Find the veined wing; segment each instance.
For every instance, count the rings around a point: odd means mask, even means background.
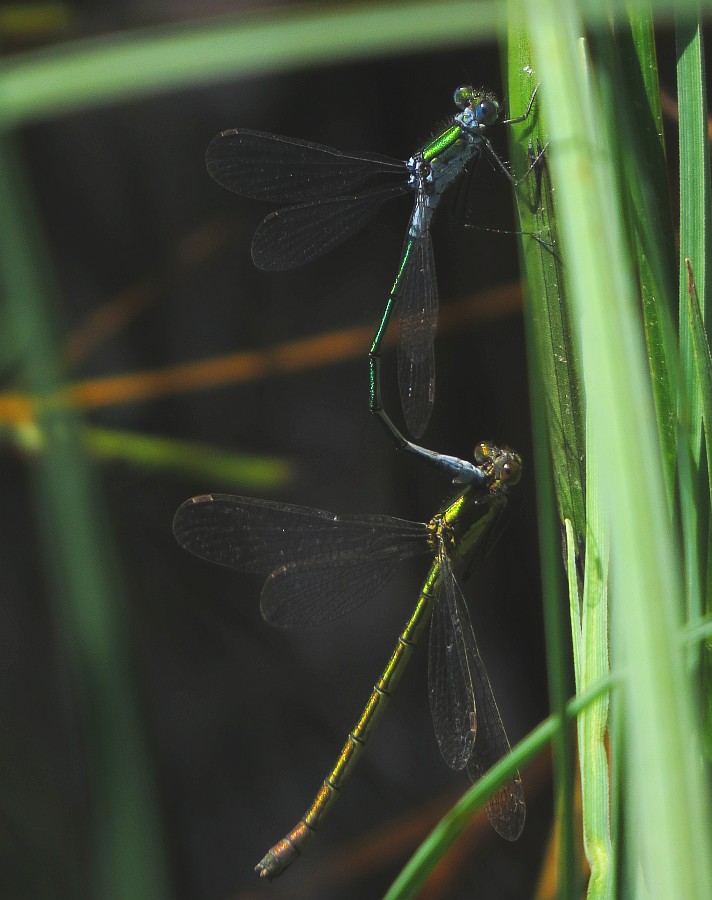
[[[209,173],[219,184],[243,196],[276,202],[299,203],[318,200],[355,191],[373,177],[381,175],[407,175],[405,162],[371,153],[345,153],[326,146],[297,139],[245,129],[226,130],[212,139],[206,153],[206,162]]]
[[[340,196],[318,202],[311,202],[283,208],[267,216],[258,227],[253,237],[252,256],[255,265],[265,270],[282,271],[302,265],[315,259],[328,252],[368,224],[386,201],[410,190],[406,184],[368,190],[355,196]]]
[[[221,494],[194,497],[181,505],[174,516],[173,529],[178,544],[201,558],[232,568],[268,576],[262,594],[261,607],[265,620],[284,627],[308,627],[338,618],[366,601],[390,578],[399,562],[414,555],[432,552],[428,528],[425,524],[384,516],[337,515],[325,511],[271,501]]]
[[[416,438],[422,435],[429,421],[434,403],[435,381],[434,342],[437,322],[438,294],[432,243],[429,229],[425,228],[418,236],[406,239],[404,250],[405,261],[401,270],[397,306],[399,325],[398,354],[398,374],[401,400],[405,418],[410,433]],[[414,216],[416,218],[418,204],[422,205],[424,199],[418,194]]]
[[[439,575],[430,631],[428,677],[431,709],[437,742],[445,762],[455,770],[464,769],[469,760],[477,737],[477,714],[473,682],[474,656],[477,650],[467,608],[457,585],[448,556],[441,541],[437,556]]]
[[[467,769],[469,776],[474,782],[510,752],[511,748],[492,690],[489,679],[481,659],[477,653],[475,673],[473,679],[476,700],[478,725],[477,738]],[[487,801],[486,810],[489,821],[495,830],[504,838],[511,841],[517,840],[523,830],[526,814],[525,797],[520,775],[517,770],[511,779],[494,795]]]
[[[430,660],[431,708],[440,747],[446,762],[456,768],[467,766],[468,775],[474,782],[510,751],[510,746],[485,668],[480,655],[464,598],[455,578],[445,550],[442,546],[437,557],[441,567],[441,577],[438,585],[439,595],[431,628]],[[496,831],[507,840],[516,840],[523,829],[526,811],[524,796],[520,775],[518,771],[486,804],[488,819]],[[474,718],[474,735],[468,725],[467,713]],[[461,765],[452,765],[461,762],[469,744],[469,758]],[[448,718],[452,724],[452,737],[446,734]],[[446,756],[444,746],[452,756]],[[439,632],[434,639],[434,628]],[[433,691],[437,696],[434,704]]]
[[[392,544],[365,555],[358,551],[345,550],[333,552],[327,557],[308,558],[284,565],[271,573],[262,589],[260,607],[264,620],[279,627],[312,627],[332,621],[359,607],[377,593],[391,580],[400,562],[419,553],[432,552],[432,548],[426,541],[413,543],[409,538],[391,536]]]

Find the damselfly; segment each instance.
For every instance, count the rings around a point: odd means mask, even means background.
[[[398,377],[405,420],[410,433],[419,438],[428,424],[434,401],[435,374],[433,345],[437,319],[438,295],[430,230],[432,218],[444,191],[456,181],[470,164],[486,153],[511,182],[515,180],[484,134],[489,126],[518,124],[529,116],[534,100],[536,88],[523,115],[501,120],[501,106],[491,93],[467,85],[455,89],[454,102],[459,111],[448,127],[406,161],[369,153],[345,153],[319,144],[246,129],[225,130],[211,141],[206,154],[207,170],[218,183],[242,196],[292,205],[269,214],[256,229],[252,245],[252,259],[258,267],[268,270],[287,270],[316,259],[368,224],[385,201],[413,190],[415,200],[396,278],[370,349],[370,404],[373,412],[380,412],[379,362],[382,342],[395,307],[399,316]],[[382,176],[398,178],[398,183],[366,185]]]
[[[284,872],[314,834],[345,783],[398,682],[417,641],[431,617],[428,678],[431,710],[437,742],[447,765],[456,770],[466,769],[473,781],[509,752],[510,746],[475,639],[469,614],[453,571],[485,551],[491,543],[506,502],[507,490],[521,478],[521,458],[513,451],[482,442],[474,450],[474,463],[428,452],[429,458],[463,485],[459,494],[426,524],[377,515],[336,515],[320,510],[264,500],[218,494],[198,496],[186,501],[176,512],[173,531],[182,547],[208,561],[267,577],[262,589],[260,609],[265,620],[279,627],[314,626],[334,620],[363,604],[389,581],[401,561],[422,554],[433,560],[414,609],[361,715],[310,807],[295,827],[267,853],[255,869],[268,880]],[[487,804],[488,818],[498,833],[509,840],[517,839],[524,825],[525,802],[518,772]]]

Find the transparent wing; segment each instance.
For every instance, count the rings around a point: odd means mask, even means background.
[[[475,781],[510,752],[511,748],[483,661],[480,656],[460,588],[453,577],[450,588],[460,597],[460,605],[465,611],[471,636],[470,669],[477,713],[477,736],[467,767],[468,776]],[[523,830],[526,813],[524,793],[520,775],[517,770],[513,777],[492,797],[487,801],[486,810],[489,821],[498,834],[510,841],[516,840]]]
[[[367,225],[375,216],[386,201],[410,190],[406,184],[381,188],[376,188],[354,196],[341,196],[319,202],[312,202],[284,208],[267,216],[258,227],[253,238],[252,257],[256,266],[265,270],[282,271],[302,265],[323,255]]]
[[[478,654],[477,659],[477,673],[474,679],[478,722],[477,739],[467,769],[468,775],[474,783],[495,764],[509,753],[511,749],[484,665]],[[493,796],[487,801],[486,810],[488,818],[494,829],[504,838],[511,841],[517,840],[523,830],[526,814],[526,806],[520,773],[516,771],[512,778]]]
[[[307,559],[286,565],[272,572],[263,587],[260,606],[264,619],[271,624],[281,627],[311,627],[329,622],[360,606],[383,588],[395,573],[399,562],[421,551],[433,550],[426,545],[419,547],[403,543],[378,550],[366,557],[354,552],[344,551],[326,558]]]
[[[398,374],[401,400],[405,418],[410,433],[419,438],[424,432],[430,418],[434,402],[435,380],[434,343],[437,322],[438,294],[432,243],[429,229],[425,229],[418,237],[406,240],[404,252],[405,262],[401,272],[397,306],[399,322],[398,359]],[[417,202],[422,203],[420,196]]]
[[[432,552],[427,525],[385,516],[338,516],[330,512],[271,501],[220,494],[193,497],[180,506],[173,520],[174,535],[181,546],[205,560],[232,568],[268,576],[262,595],[262,610],[267,620],[286,627],[316,625],[339,617],[367,600],[388,579],[399,562],[416,554]]]
[[[473,750],[477,733],[477,715],[473,681],[474,657],[478,653],[467,609],[455,579],[449,559],[441,542],[438,554],[439,574],[430,632],[428,677],[431,709],[437,742],[445,762],[453,769],[460,770],[466,766]]]
[[[298,203],[317,200],[358,190],[371,177],[381,175],[407,175],[405,162],[374,154],[347,154],[329,147],[292,138],[245,129],[234,129],[222,133],[213,138],[206,151],[206,161],[208,172],[219,184],[243,196],[277,202]]]
[[[438,586],[439,594],[431,627],[430,670],[431,707],[439,744],[444,757],[453,768],[467,767],[468,776],[474,781],[510,752],[510,746],[485,668],[479,652],[464,598],[455,578],[447,555],[442,546],[437,557],[442,569]],[[507,840],[517,840],[523,828],[526,812],[524,796],[520,775],[518,771],[486,804],[488,819],[496,831]],[[460,765],[469,745],[470,749],[469,759]],[[451,721],[451,734],[445,733],[447,721]],[[437,637],[432,636],[436,627],[438,631]]]

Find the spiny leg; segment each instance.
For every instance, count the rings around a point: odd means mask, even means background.
[[[535,160],[533,160],[525,173],[520,179],[516,179],[512,174],[505,163],[493,148],[489,140],[482,134],[482,142],[490,159],[494,162],[502,173],[513,185],[517,185],[525,178],[526,178],[535,167],[546,150],[546,145]],[[526,120],[530,115],[539,86],[538,84],[534,89],[530,98],[526,111],[522,115],[500,121],[496,125],[511,125],[520,123]]]
[[[526,111],[519,116],[503,120],[496,124],[507,125],[516,124],[526,120],[529,116],[533,107],[534,101],[539,88],[539,84],[537,84],[534,89],[531,95]]]

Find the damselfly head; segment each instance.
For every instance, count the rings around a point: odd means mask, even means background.
[[[490,489],[496,490],[514,485],[520,480],[522,469],[522,459],[518,453],[508,448],[501,448],[490,442],[481,442],[475,446],[474,451],[475,464],[482,469],[491,481]]]
[[[499,102],[493,94],[482,89],[476,89],[469,85],[457,87],[454,93],[453,98],[455,105],[462,110],[469,110],[475,123],[480,126],[489,126],[496,122],[500,114]]]

